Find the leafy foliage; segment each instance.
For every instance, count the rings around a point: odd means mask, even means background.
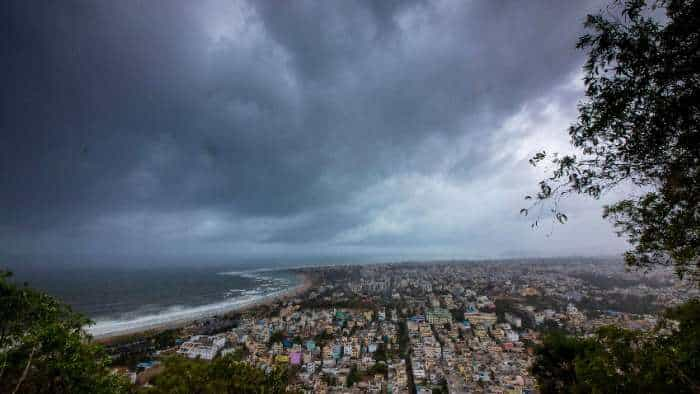
[[[582,343],[577,339],[558,332],[554,332],[545,336],[542,346],[537,348],[537,356],[536,361],[532,367],[532,374],[538,378],[538,382],[542,393],[552,393],[563,392],[566,387],[571,387],[576,381],[575,367],[574,362],[577,354],[582,353]]]
[[[114,393],[127,392],[130,386],[121,378],[111,373],[108,368],[109,360],[99,345],[91,343],[89,337],[82,331],[82,327],[89,322],[86,318],[74,312],[66,305],[46,294],[25,287],[19,287],[8,280],[10,273],[0,271],[0,393]]]
[[[368,374],[371,375],[375,375],[379,374],[387,376],[388,372],[388,367],[386,363],[382,362],[377,362],[368,369]]]
[[[228,355],[225,357],[216,359],[210,363],[199,360],[191,360],[178,356],[171,357],[165,361],[165,372],[157,376],[154,381],[155,385],[146,392],[152,393],[195,394],[221,393],[242,394],[272,394],[285,392],[287,381],[287,372],[285,368],[279,367],[275,368],[269,373],[239,361],[234,357]]]
[[[350,388],[351,387],[355,384],[359,382],[364,378],[363,374],[359,371],[356,365],[353,365],[351,368],[346,381],[346,387]]]
[[[603,216],[613,221],[619,236],[626,236],[634,248],[625,255],[627,265],[648,269],[657,265],[674,266],[678,274],[700,281],[700,77],[700,2],[696,0],[660,0],[649,4],[644,0],[615,1],[606,14],[589,15],[585,24],[591,32],[580,37],[577,47],[588,51],[584,80],[587,99],[580,103],[578,120],[569,129],[572,145],[582,154],[561,156],[539,152],[530,161],[534,166],[549,160],[554,166],[553,175],[540,182],[538,194],[531,197],[536,205],[546,200],[553,201],[552,211],[555,219],[563,223],[568,219],[558,208],[559,199],[567,194],[576,193],[598,198],[607,191],[621,184],[635,185],[641,193],[606,207]],[[665,18],[659,17],[658,11],[665,11]],[[526,215],[532,207],[520,211]]]
[[[285,334],[281,331],[274,331],[270,336],[268,343],[271,344],[279,342],[282,342],[285,338]]]
[[[386,344],[382,343],[380,343],[377,347],[377,348],[373,355],[374,356],[374,360],[378,362],[381,361],[385,362],[388,360]]]
[[[591,338],[579,338],[555,332],[545,336],[542,346],[536,348],[536,358],[531,371],[537,377],[542,393],[605,393],[609,392],[624,393],[659,393],[664,392],[691,393],[700,391],[700,301],[694,300],[667,312],[666,317],[655,332],[648,333],[609,326],[603,327]],[[672,333],[663,332],[674,326],[679,323]]]

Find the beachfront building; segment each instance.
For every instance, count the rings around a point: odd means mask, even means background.
[[[212,360],[225,345],[226,343],[226,337],[223,335],[210,336],[202,335],[197,335],[192,337],[181,345],[177,353],[184,355],[189,358],[198,358],[206,360]]]

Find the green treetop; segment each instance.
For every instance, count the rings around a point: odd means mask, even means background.
[[[700,3],[694,0],[660,0],[649,4],[644,0],[616,1],[602,13],[588,16],[585,25],[591,31],[580,38],[577,47],[588,51],[584,78],[586,99],[580,103],[578,120],[569,128],[570,141],[579,154],[562,156],[540,152],[531,159],[533,166],[548,160],[555,166],[550,177],[540,182],[538,194],[526,197],[538,204],[545,200],[553,201],[552,214],[563,223],[568,217],[557,208],[560,197],[576,192],[596,198],[620,184],[636,187],[639,192],[604,208],[604,215],[615,224],[619,236],[626,236],[633,247],[625,256],[628,265],[646,269],[656,266],[674,266],[678,275],[700,281]],[[532,207],[520,211],[526,215]]]
[[[74,312],[69,307],[50,296],[23,286],[17,286],[9,281],[10,273],[0,271],[0,393],[118,393],[127,392],[129,388],[128,382],[111,372],[108,367],[109,361],[98,344],[93,344],[81,328],[90,321]]]

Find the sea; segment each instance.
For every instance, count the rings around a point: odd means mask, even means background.
[[[400,261],[400,257],[387,255],[331,256],[318,256],[299,258],[262,258],[242,260],[190,258],[178,256],[146,258],[136,258],[72,255],[21,256],[0,254],[0,270],[12,270],[15,283],[26,282],[30,287],[42,290],[68,304],[75,310],[89,317],[94,323],[84,328],[96,338],[117,336],[220,315],[267,299],[277,297],[300,285],[301,278],[294,272],[295,268],[303,267]]]
[[[278,296],[301,284],[300,278],[288,268],[293,265],[270,262],[253,264],[181,265],[133,266],[120,267],[110,266],[26,266],[0,267],[13,270],[13,281],[20,283],[25,282],[32,287],[45,291],[70,305],[75,310],[89,317],[94,322],[84,329],[97,338],[121,335],[219,315],[269,298]]]

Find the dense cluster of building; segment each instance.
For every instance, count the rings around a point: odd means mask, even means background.
[[[179,342],[174,351],[187,357],[207,360],[232,353],[241,360],[266,370],[282,365],[292,370],[291,388],[310,393],[410,393],[450,392],[520,393],[537,392],[537,385],[528,370],[533,360],[533,349],[544,331],[557,328],[584,336],[603,324],[614,324],[635,329],[650,329],[655,325],[659,310],[698,295],[694,289],[666,274],[644,277],[619,270],[619,265],[598,262],[534,262],[498,264],[408,264],[330,267],[303,271],[316,285],[301,297],[277,303],[263,310],[250,310],[239,316],[234,327],[213,335],[194,335]]]

